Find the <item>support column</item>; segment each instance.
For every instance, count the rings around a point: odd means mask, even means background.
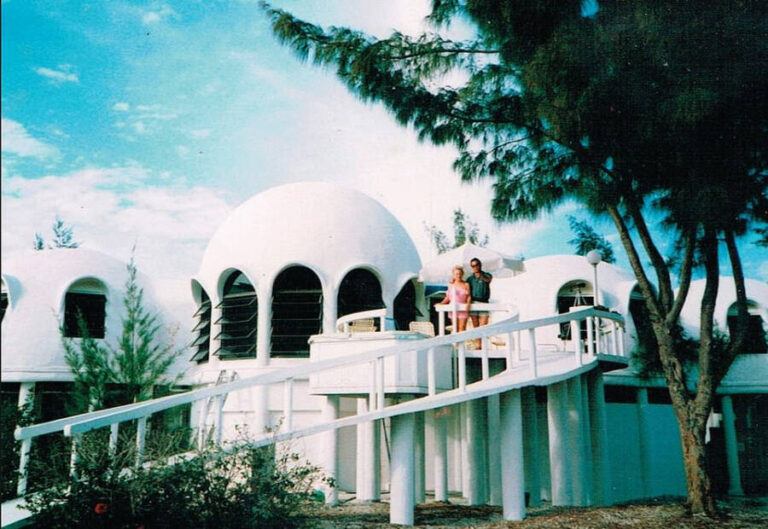
[[[524,459],[525,489],[529,494],[529,507],[535,507],[541,504],[541,486],[539,462],[538,407],[536,400],[535,387],[528,387],[521,390],[521,397],[523,420],[524,452]]]
[[[486,413],[485,399],[475,399],[465,403],[465,430],[464,434],[467,453],[467,464],[465,469],[467,488],[464,492],[468,505],[484,505],[487,500],[487,493],[486,488],[487,478],[485,441],[487,436]]]
[[[502,472],[501,472],[503,504],[503,519],[508,520],[522,520],[525,516],[525,494],[524,457],[521,404],[520,390],[512,390],[501,395],[500,404],[500,439]]]
[[[252,425],[253,431],[257,437],[265,434],[270,426],[268,403],[268,394],[269,390],[268,386],[258,385],[251,388],[252,404],[252,414],[253,412]]]
[[[553,506],[565,506],[572,505],[572,490],[571,475],[568,467],[569,449],[567,419],[567,382],[561,382],[547,386],[548,401],[547,406],[549,447],[550,474],[551,478],[551,501]]]
[[[336,329],[335,328],[338,310],[337,303],[337,293],[333,286],[329,286],[323,290],[323,306],[322,329],[322,333],[334,333]]]
[[[415,474],[414,483],[414,496],[416,505],[426,502],[426,487],[425,464],[426,451],[425,440],[425,417],[424,412],[414,413],[415,417],[415,440],[413,452],[414,454],[414,470]]]
[[[607,439],[603,374],[599,369],[591,371],[587,377],[588,391],[588,407],[591,430],[590,434],[592,454],[593,505],[607,505],[611,504],[610,495],[611,487],[608,461],[608,444]]]
[[[650,480],[650,428],[648,414],[648,391],[646,387],[642,387],[637,389],[637,404],[639,449],[640,459],[639,463],[641,486],[641,492],[644,498],[653,496]]]
[[[487,397],[487,431],[486,435],[487,443],[487,455],[488,477],[487,485],[488,489],[488,505],[501,506],[502,504],[501,446],[500,437],[495,433],[500,431],[500,396],[497,394]]]
[[[271,351],[272,313],[272,283],[260,285],[258,291],[257,338],[256,359],[256,363],[260,368],[269,365]]]
[[[321,464],[327,476],[335,481],[338,479],[338,430],[335,429],[321,434],[323,447],[322,453],[323,460]],[[339,396],[326,396],[321,412],[321,420],[324,422],[330,422],[336,420],[339,414]],[[325,500],[328,505],[336,505],[338,502],[338,490],[334,487],[328,486],[324,486]]]
[[[568,406],[569,442],[571,449],[571,466],[573,489],[573,504],[577,506],[586,506],[591,505],[591,441],[588,432],[588,425],[586,419],[586,398],[581,376],[576,376],[568,380]]]
[[[28,475],[29,458],[31,450],[32,439],[27,439],[21,443],[19,463],[19,472],[17,482],[17,493],[19,497],[27,493]],[[17,405],[20,410],[25,409],[28,401],[32,404],[34,396],[35,382],[22,382],[20,384]]]
[[[413,525],[415,504],[414,491],[415,472],[414,465],[413,448],[415,441],[416,420],[414,414],[406,414],[391,417],[391,426],[392,448],[390,487],[391,492],[390,509],[390,524]]]
[[[724,428],[726,452],[729,481],[729,495],[734,496],[740,496],[744,495],[742,486],[739,459],[735,416],[732,399],[731,395],[726,395],[722,397],[722,405]]]
[[[448,469],[447,428],[445,416],[445,409],[434,409],[427,412],[427,427],[431,434],[433,440],[434,458],[434,500],[438,502],[448,502]]]
[[[371,421],[357,425],[357,460],[356,483],[356,496],[358,501],[367,502],[380,501],[381,480],[380,467],[380,452],[381,448],[380,421]],[[369,405],[366,398],[360,398],[357,403],[357,414],[368,413]]]

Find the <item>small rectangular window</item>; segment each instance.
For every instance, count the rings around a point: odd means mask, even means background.
[[[637,398],[636,396],[637,392],[635,387],[628,386],[604,385],[605,401],[607,403],[636,403]]]
[[[89,338],[103,339],[105,336],[105,316],[106,296],[98,294],[78,293],[71,292],[66,294],[65,301],[64,336],[71,338],[80,338],[84,336],[79,321],[81,317],[85,325]]]

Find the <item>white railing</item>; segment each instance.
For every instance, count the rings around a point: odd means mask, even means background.
[[[379,319],[379,327],[380,331],[385,331],[386,309],[382,308],[383,309],[376,309],[349,314],[337,319],[336,328],[338,332],[342,332],[349,333],[353,322],[361,320],[375,319]]]
[[[569,369],[577,369],[587,362],[594,362],[597,354],[624,354],[614,346],[618,340],[602,340],[594,337],[594,329],[603,329],[604,325],[616,332],[622,328],[623,318],[617,314],[590,308],[521,323],[510,319],[460,333],[419,340],[408,340],[400,344],[347,356],[331,358],[198,389],[188,392],[15,429],[15,437],[22,442],[18,491],[19,496],[26,494],[26,474],[32,440],[38,436],[58,432],[72,438],[73,449],[72,472],[75,466],[78,440],[87,432],[108,426],[111,430],[111,438],[117,439],[119,424],[137,419],[139,426],[136,433],[137,463],[141,461],[146,429],[142,427],[151,415],[175,407],[217,397],[223,397],[234,391],[258,386],[283,385],[285,407],[284,412],[283,431],[279,435],[265,434],[255,441],[260,444],[269,444],[286,438],[303,436],[348,425],[468,400],[504,390],[504,385],[479,388],[474,393],[468,389],[465,361],[466,357],[465,341],[479,339],[487,343],[491,336],[501,335],[507,337],[502,357],[506,358],[506,373],[527,368],[527,379],[535,379],[539,374],[539,369],[543,364],[537,349],[536,332],[540,329],[568,322],[578,331],[580,321],[587,320],[587,347],[579,346],[570,354],[557,353],[560,357],[574,359],[568,362]],[[366,414],[336,420],[331,423],[293,430],[293,402],[294,380],[327,370],[354,365],[370,365],[372,373],[382,372],[385,357],[415,354],[427,351],[427,397],[413,401],[384,408],[384,381],[371,385],[369,401],[381,403],[375,410]],[[437,347],[451,345],[458,354],[458,375],[455,389],[437,393],[435,358]],[[528,348],[513,347],[514,334],[528,337]],[[487,355],[483,357],[481,383],[490,380]],[[581,345],[581,332],[574,332],[579,341]],[[214,426],[221,426],[220,420]]]

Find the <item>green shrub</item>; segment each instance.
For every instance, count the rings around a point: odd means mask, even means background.
[[[35,514],[36,525],[47,529],[94,528],[134,529],[172,528],[176,529],[193,528],[199,529],[294,528],[306,524],[302,507],[311,500],[314,485],[324,480],[318,469],[290,451],[272,447],[253,448],[246,444],[226,450],[210,447],[190,454],[181,462],[171,463],[167,458],[155,459],[153,463],[136,468],[132,466],[134,453],[128,449],[110,457],[102,436],[89,436],[82,441],[78,453],[77,478],[51,487],[28,498],[25,507]]]

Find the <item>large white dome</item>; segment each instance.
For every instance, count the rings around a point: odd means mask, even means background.
[[[415,246],[406,231],[395,217],[377,201],[358,191],[328,183],[313,182],[289,184],[270,189],[253,197],[237,208],[224,222],[212,238],[205,252],[197,278],[211,297],[218,297],[222,284],[222,273],[235,268],[242,271],[256,287],[270,285],[281,271],[292,264],[306,266],[315,272],[325,288],[334,288],[349,270],[359,267],[369,269],[380,278],[385,299],[388,292],[397,292],[407,280],[417,275],[421,265]]]

